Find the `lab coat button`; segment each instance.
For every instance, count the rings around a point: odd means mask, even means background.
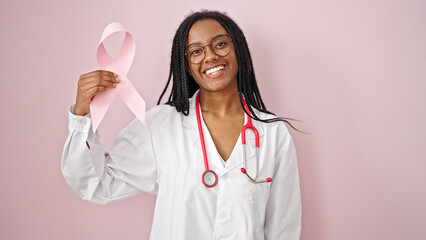
[[[86,120],[87,119],[83,118],[79,120],[81,124],[86,124]]]
[[[223,219],[222,220],[226,218],[226,213],[225,212],[221,212],[219,215],[219,219]]]

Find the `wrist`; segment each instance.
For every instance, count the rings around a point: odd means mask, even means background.
[[[74,110],[74,114],[80,116],[84,116],[88,114],[90,110],[89,108],[83,109],[78,106],[78,105],[76,105]]]

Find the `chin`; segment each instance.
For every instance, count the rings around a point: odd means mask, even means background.
[[[207,86],[206,90],[211,91],[222,91],[224,90],[233,88],[232,84],[227,82],[216,82],[218,83],[213,83],[207,84]]]
[[[237,90],[236,76],[234,81],[230,79],[230,78],[226,76],[222,76],[219,78],[210,78],[206,76],[201,76],[201,82],[205,84],[203,84],[203,89],[210,92],[221,91],[228,89],[236,88]],[[201,87],[200,82],[200,81],[196,81]],[[235,82],[235,83],[232,82],[236,81]]]

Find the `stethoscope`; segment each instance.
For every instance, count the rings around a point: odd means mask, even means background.
[[[265,179],[257,180],[258,175],[259,171],[259,162],[258,158],[259,148],[259,135],[257,129],[253,125],[250,117],[247,115],[247,123],[243,126],[241,134],[242,139],[243,151],[243,155],[244,167],[241,168],[241,172],[246,175],[248,180],[254,183],[271,182],[272,178],[269,177]],[[205,170],[202,176],[202,181],[205,186],[209,188],[213,187],[217,184],[218,180],[217,174],[212,170],[209,169],[208,161],[206,151],[204,138],[202,129],[199,105],[199,93],[196,98],[196,108],[197,120],[202,149],[204,158]],[[247,129],[251,129],[255,133],[256,151],[255,155],[256,161],[256,168],[255,177],[251,177],[246,170],[247,168],[245,149],[246,147],[246,140],[245,133]],[[245,108],[248,113],[250,113],[249,109],[246,103],[244,98],[242,98],[243,103]]]

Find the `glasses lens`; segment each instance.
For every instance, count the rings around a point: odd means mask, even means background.
[[[218,56],[222,57],[226,56],[230,53],[231,49],[230,43],[231,41],[227,38],[220,38],[215,41],[212,45],[207,45],[204,47],[211,46],[212,46],[214,53]],[[200,46],[193,46],[187,49],[187,57],[188,61],[194,64],[198,64],[202,62],[204,60],[205,56],[204,48]]]
[[[231,49],[230,43],[229,39],[225,38],[222,38],[217,40],[213,43],[213,47],[215,54],[221,57],[227,56],[230,53]]]
[[[188,59],[191,63],[197,64],[201,62],[204,58],[204,50],[202,47],[198,46],[192,46],[194,47],[190,47],[187,51],[187,55]]]

